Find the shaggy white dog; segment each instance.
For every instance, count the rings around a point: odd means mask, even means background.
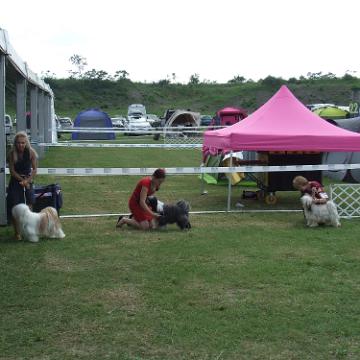
[[[61,227],[61,224],[56,209],[52,207],[46,207],[39,213],[32,212],[27,205],[23,204],[18,204],[12,208],[12,215],[19,233],[22,236],[27,240],[34,242],[39,242],[39,237],[60,238],[64,238],[65,235]]]
[[[314,204],[312,197],[308,194],[304,194],[301,198],[301,202],[304,210],[304,214],[306,219],[306,225],[309,227],[315,227],[321,224],[331,225],[335,227],[341,227],[340,220],[336,207],[333,201],[329,200],[326,204]]]

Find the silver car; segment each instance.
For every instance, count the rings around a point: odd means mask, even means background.
[[[141,116],[141,114],[135,115],[135,114],[131,116],[128,116],[127,121],[125,125],[125,130],[126,130],[130,131],[123,134],[125,135],[143,135],[148,134],[151,130],[152,128],[150,124],[147,120],[146,117]]]
[[[126,118],[122,116],[114,116],[116,117],[112,117],[111,119],[113,126],[113,127],[120,128],[124,128],[126,122]]]

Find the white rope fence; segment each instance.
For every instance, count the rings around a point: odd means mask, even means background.
[[[296,213],[303,212],[303,210],[289,209],[280,209],[272,210],[266,209],[268,210],[214,210],[194,211],[190,211],[189,214],[194,215],[222,214],[233,213],[290,213]],[[72,214],[66,215],[60,215],[60,218],[89,218],[106,217],[125,216],[129,216],[129,213],[106,213],[102,214],[85,214],[77,215],[79,214],[70,215]]]
[[[169,133],[170,134],[201,134],[205,131],[210,130],[215,130],[215,127],[210,129],[207,127],[179,127],[147,128],[141,128],[139,125],[139,128],[93,128],[77,127],[58,129],[57,132],[60,133],[90,133],[105,134],[109,133],[128,134],[140,134],[144,135],[163,134]],[[222,128],[221,126],[216,128]]]
[[[224,126],[214,126],[210,127],[206,126],[190,126],[158,127],[146,127],[142,128],[139,124],[139,127],[129,128],[91,127],[70,127],[58,129],[58,133],[71,133],[77,135],[81,138],[83,134],[91,136],[103,134],[128,135],[140,135],[147,136],[152,135],[156,141],[163,137],[163,148],[172,149],[179,149],[177,148],[187,149],[200,148],[203,142],[203,136],[205,131],[224,128]],[[191,146],[191,145],[199,145],[195,147]],[[190,145],[190,146],[180,146],[182,145]],[[173,145],[171,146],[164,146],[166,145]]]
[[[80,148],[152,148],[175,149],[202,149],[202,144],[153,144],[131,143],[124,144],[116,143],[87,143],[81,142],[83,143],[73,142],[60,142],[56,143],[32,143],[32,145],[36,145],[42,147],[57,147]]]
[[[323,164],[321,165],[295,165],[273,166],[243,166],[221,167],[207,167],[203,166],[195,167],[173,167],[164,169],[168,175],[199,175],[209,173],[233,173],[237,172],[252,173],[281,172],[310,171],[328,170],[333,171],[352,169],[360,169],[360,164]],[[141,168],[37,168],[37,174],[40,175],[78,176],[102,176],[106,175],[119,176],[130,176],[151,175],[157,168],[139,167]],[[6,167],[6,174],[9,174],[9,169]]]
[[[148,135],[159,134],[163,134],[164,132],[163,130],[149,129],[135,129],[137,130],[131,129],[115,129],[103,128],[98,130],[94,129],[86,129],[83,128],[79,129],[65,129],[56,131],[59,133],[83,133],[105,134],[109,133],[130,134],[128,133],[135,134]],[[171,130],[171,134],[199,134],[204,132],[193,128],[188,128],[183,130],[177,129]]]
[[[57,132],[61,133],[75,132],[81,131],[88,132],[94,131],[96,132],[100,131],[117,132],[128,132],[132,130],[125,127],[121,128],[113,127],[64,127],[57,130]],[[181,131],[185,131],[190,130],[188,131],[200,130],[204,131],[208,130],[212,130],[221,129],[227,126],[172,126],[166,127],[155,127],[147,128],[151,131],[155,131],[158,132],[178,130]]]

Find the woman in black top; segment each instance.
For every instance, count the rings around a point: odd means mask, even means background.
[[[18,132],[15,136],[13,146],[9,154],[9,168],[11,177],[9,182],[7,200],[8,215],[11,219],[11,208],[20,203],[26,203],[31,209],[34,201],[33,180],[36,174],[37,168],[37,155],[35,150],[31,146],[27,134],[24,132]],[[18,239],[20,237],[15,226],[15,234]]]

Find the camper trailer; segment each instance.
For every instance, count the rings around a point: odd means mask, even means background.
[[[247,114],[245,110],[241,108],[227,107],[217,111],[215,115],[210,124],[211,128],[213,126],[231,126],[247,117]]]

